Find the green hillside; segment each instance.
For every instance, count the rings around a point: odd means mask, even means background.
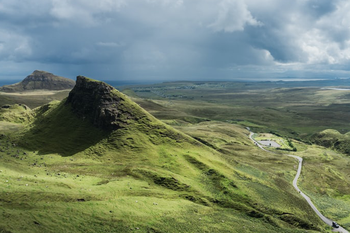
[[[293,166],[298,163],[292,159],[261,151],[247,138],[248,132],[242,127],[226,123],[208,122],[193,125],[187,132],[190,136],[181,132],[187,130],[173,128],[159,121],[127,97],[105,83],[78,76],[76,84],[69,97],[61,102],[53,102],[33,110],[33,119],[28,123],[22,123],[22,128],[17,128],[6,122],[0,122],[4,134],[0,138],[0,204],[0,215],[6,221],[0,221],[0,232],[195,232],[326,232],[324,224],[317,218],[311,209],[292,187],[291,182],[295,173]]]
[[[23,104],[15,104],[13,105],[3,105],[0,109],[0,121],[3,121],[17,123],[25,123],[31,121],[33,118],[33,113],[31,109],[27,106]]]
[[[319,145],[321,145],[339,151],[348,155],[350,155],[350,133],[342,134],[336,130],[328,129],[323,131],[322,131],[313,135],[312,134],[311,140]]]

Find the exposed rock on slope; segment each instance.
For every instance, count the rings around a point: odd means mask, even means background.
[[[2,87],[0,87],[0,91],[9,92],[17,92],[35,90],[60,90],[71,89],[74,87],[75,83],[73,80],[55,75],[51,73],[43,71],[35,70],[32,74],[26,77],[25,79],[18,83],[10,85],[6,85]]]
[[[76,85],[70,93],[66,103],[70,103],[72,107],[72,111],[74,112],[83,119],[89,119],[96,127],[109,130],[113,130],[124,127],[128,125],[128,121],[140,119],[146,116],[145,112],[142,112],[140,108],[134,103],[128,100],[128,98],[111,86],[105,83],[87,78],[83,76],[78,76],[77,78]]]
[[[89,121],[96,127],[104,130],[111,131],[120,129],[124,129],[135,134],[135,132],[150,136],[151,143],[159,143],[163,139],[170,138],[177,141],[188,140],[193,141],[189,137],[166,125],[154,117],[125,95],[106,83],[99,81],[93,80],[83,76],[78,76],[76,82],[75,86],[70,93],[64,105],[71,105],[71,111],[81,119],[85,121]]]

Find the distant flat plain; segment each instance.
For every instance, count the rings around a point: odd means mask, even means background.
[[[174,120],[186,122],[196,122],[208,120],[217,120],[235,123],[254,128],[257,133],[267,131],[295,138],[306,140],[312,134],[329,128],[337,130],[342,133],[350,132],[350,126],[347,121],[350,117],[350,90],[339,91],[332,88],[341,88],[332,86],[326,89],[315,81],[312,86],[307,81],[303,87],[303,82],[261,83],[227,82],[179,82],[150,85],[123,87],[124,92],[134,97],[134,100],[157,117],[164,120]],[[348,89],[347,85],[341,89]]]

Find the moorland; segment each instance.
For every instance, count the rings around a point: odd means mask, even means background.
[[[348,139],[346,133],[350,131],[348,120],[350,116],[350,91],[346,89],[350,84],[349,79],[336,81],[331,87],[329,81],[288,82],[217,82],[184,82],[164,83],[156,85],[146,86],[122,87],[123,91],[129,95],[135,97],[135,101],[158,118],[166,121],[172,125],[172,121],[194,123],[210,120],[214,120],[236,124],[252,128],[255,132],[268,132],[285,137],[292,138],[308,143],[318,142],[346,153],[350,152],[346,145],[339,145],[336,140],[330,144],[326,142],[329,131],[323,132],[324,140],[318,133],[331,128],[341,142]],[[347,86],[334,86],[338,84]]]
[[[103,95],[96,95],[84,89],[76,89],[38,95],[25,93],[16,95],[0,94],[0,103],[9,107],[1,108],[0,167],[0,211],[1,217],[0,232],[219,232],[331,232],[331,228],[320,220],[302,197],[293,189],[292,181],[296,173],[297,161],[282,154],[287,153],[298,155],[304,159],[302,174],[298,184],[301,190],[309,196],[324,215],[335,220],[345,228],[350,229],[350,158],[344,146],[350,126],[347,122],[349,111],[349,91],[330,89],[336,86],[313,83],[295,83],[193,82],[179,82],[148,85],[118,87],[120,92],[98,81],[83,79],[92,86],[103,87]],[[284,147],[277,149],[268,148],[277,153],[270,153],[260,150],[248,137],[248,128],[257,133],[256,138],[279,141]],[[102,106],[106,115],[94,114]],[[106,130],[106,123],[111,123],[113,130]]]

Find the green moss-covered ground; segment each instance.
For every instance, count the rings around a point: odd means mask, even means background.
[[[170,125],[163,124],[128,99],[123,107],[127,111],[136,110],[138,117],[127,121],[127,126],[114,131],[106,131],[96,128],[73,113],[70,105],[63,102],[53,102],[30,111],[30,117],[24,121],[17,121],[18,115],[0,121],[0,232],[332,232],[321,221],[291,185],[298,163],[292,158],[262,151],[249,140],[245,126],[269,130],[269,125],[264,125],[250,117],[242,120],[237,117],[212,121],[221,114],[226,117],[238,108],[227,105],[218,105],[217,96],[210,102],[209,96],[202,96],[207,100],[188,112],[194,103],[184,100],[174,102],[166,100],[139,100],[140,105],[148,109]],[[291,140],[296,149],[294,153],[304,158],[304,166],[299,186],[314,202],[325,215],[348,227],[349,184],[348,157],[331,150]],[[16,106],[10,114],[19,114]],[[276,130],[281,122],[275,122],[273,126]],[[180,95],[178,88],[173,94]],[[277,109],[269,111],[277,114]]]
[[[222,134],[233,143],[238,140],[237,153],[223,153],[202,144],[191,141],[178,142],[170,139],[155,141],[154,136],[137,132],[130,137],[123,133],[114,132],[94,142],[86,140],[90,137],[97,138],[88,134],[93,128],[87,125],[76,136],[85,135],[86,147],[80,146],[79,152],[68,154],[60,147],[65,145],[64,133],[47,137],[48,145],[42,144],[43,150],[29,137],[34,131],[27,129],[28,142],[18,141],[24,139],[23,134],[12,133],[14,128],[6,128],[5,133],[1,138],[0,193],[1,204],[0,209],[1,216],[5,221],[0,222],[0,230],[12,232],[82,232],[123,232],[127,231],[156,232],[285,232],[321,231],[324,227],[315,216],[311,217],[312,212],[293,190],[288,182],[289,177],[277,179],[277,171],[268,170],[263,171],[257,166],[238,159],[243,154],[258,156],[266,165],[275,163],[276,158],[269,154],[263,155],[253,149],[242,128],[227,124]],[[293,173],[292,161],[280,161],[278,171],[286,169]],[[48,115],[58,109],[65,111],[59,103],[52,103],[44,113]],[[57,121],[61,120],[71,127],[76,123],[73,118],[68,122],[65,118],[57,117]],[[68,144],[67,148],[82,144],[81,140]],[[38,135],[44,138],[45,131]],[[216,124],[208,127],[220,127]],[[271,200],[280,200],[273,204]],[[5,127],[9,123],[1,123]],[[51,120],[56,120],[52,115]]]

